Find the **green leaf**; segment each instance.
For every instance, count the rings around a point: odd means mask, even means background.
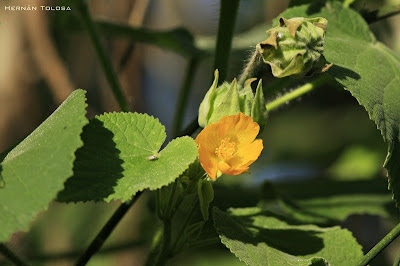
[[[363,18],[356,12],[343,7],[338,3],[333,3],[311,16],[322,16],[329,20],[324,54],[328,62],[333,62],[334,66],[327,72],[349,91],[367,111],[370,117],[375,123],[389,146],[389,151],[385,165],[388,171],[389,181],[389,187],[392,191],[397,206],[400,206],[400,151],[399,129],[400,121],[400,72],[400,57],[381,43],[376,41]],[[290,9],[280,16],[307,16],[307,5]]]
[[[271,212],[265,211],[259,208],[246,208],[230,209],[227,213],[214,208],[213,214],[214,220],[214,224],[223,244],[242,261],[249,265],[329,265],[356,265],[363,255],[362,248],[357,242],[349,231],[338,226],[326,228],[321,228],[314,225],[299,225],[285,218],[279,216]]]
[[[0,190],[0,242],[7,241],[12,233],[18,230],[27,230],[30,223],[39,211],[45,210],[50,202],[54,199],[59,191],[63,189],[65,180],[73,174],[72,168],[75,157],[74,153],[82,144],[80,136],[83,126],[89,122],[85,116],[86,112],[85,91],[81,90],[75,90],[54,113],[24,140],[13,149],[4,159],[0,166],[1,175],[6,186]]]
[[[361,214],[378,215],[387,218],[393,217],[397,212],[392,203],[390,195],[387,190],[385,180],[381,179],[357,180],[336,180],[325,178],[319,178],[300,182],[280,183],[273,186],[267,181],[263,187],[263,199],[260,204],[264,208],[276,209],[278,205],[282,214],[303,223],[312,223],[328,225],[339,224],[352,214]]]
[[[85,145],[76,152],[77,158],[74,165],[74,176],[67,181],[65,190],[59,193],[58,201],[78,201],[103,200],[108,201],[121,199],[123,201],[127,201],[139,191],[146,189],[156,190],[171,183],[184,172],[197,157],[197,147],[193,139],[189,137],[181,137],[170,142],[165,149],[158,152],[166,137],[165,129],[158,120],[145,114],[131,113],[111,113],[95,117],[84,129],[82,136]]]

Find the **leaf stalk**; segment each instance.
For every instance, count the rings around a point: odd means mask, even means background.
[[[361,266],[365,266],[393,241],[393,240],[397,238],[400,233],[400,223],[399,223],[383,238],[364,256],[358,265]]]

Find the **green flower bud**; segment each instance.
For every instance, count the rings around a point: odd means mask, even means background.
[[[266,123],[267,117],[267,111],[265,105],[265,101],[262,89],[262,84],[261,80],[259,81],[255,96],[251,88],[251,82],[256,79],[247,80],[243,88],[237,84],[236,79],[230,84],[225,82],[217,88],[219,75],[217,69],[215,72],[215,78],[213,83],[202,102],[200,105],[198,123],[203,128],[212,123],[217,122],[224,116],[235,115],[241,112],[244,114],[252,117],[254,121],[260,125],[260,132],[262,131]]]
[[[270,37],[266,40],[257,44],[257,50],[262,55],[264,62],[270,65],[274,76],[280,78],[290,76],[300,78],[306,75],[311,75],[316,72],[323,72],[330,68],[332,64],[326,64],[326,60],[322,54],[324,49],[323,47],[326,30],[328,22],[325,18],[320,17],[314,18],[308,18],[297,17],[289,19],[280,18],[278,26],[267,31]]]

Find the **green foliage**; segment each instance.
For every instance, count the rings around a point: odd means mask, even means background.
[[[0,242],[7,241],[12,233],[18,230],[26,230],[37,213],[46,209],[49,204],[63,188],[65,180],[73,174],[72,168],[75,157],[74,152],[83,145],[80,136],[83,126],[89,122],[85,117],[86,111],[85,94],[84,90],[75,90],[56,111],[23,141],[13,149],[9,153],[2,162],[0,166],[0,173],[5,183],[5,187],[0,192]]]
[[[67,181],[65,190],[59,194],[58,200],[67,202],[86,201],[94,200],[98,201],[103,200],[108,201],[120,199],[126,202],[139,191],[146,189],[155,190],[172,183],[178,176],[184,172],[197,157],[197,147],[192,138],[184,137],[176,139],[169,143],[166,148],[158,152],[166,137],[165,128],[154,118],[145,114],[131,113],[110,113],[95,117],[84,129],[82,136],[85,145],[77,151],[77,158],[74,165],[74,176]]]
[[[400,206],[400,168],[397,162],[400,160],[400,145],[399,136],[400,114],[400,73],[400,58],[389,49],[381,43],[376,41],[363,18],[356,12],[343,7],[337,3],[333,3],[315,14],[328,19],[328,29],[326,37],[325,50],[324,54],[328,62],[333,62],[334,66],[327,72],[349,91],[367,111],[371,119],[375,122],[383,137],[388,142],[389,150],[385,166],[388,170],[389,180],[389,187],[392,191],[397,206]],[[281,16],[307,16],[307,5],[286,10]]]
[[[226,213],[214,207],[213,216],[215,226],[223,244],[229,248],[239,259],[249,265],[355,265],[363,255],[361,247],[348,230],[337,227],[321,228],[314,225],[300,225],[286,218],[280,216],[272,212],[266,211],[259,208],[245,208],[231,209]]]

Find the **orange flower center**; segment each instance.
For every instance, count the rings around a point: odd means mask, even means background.
[[[215,150],[215,154],[220,157],[224,160],[228,160],[231,158],[232,158],[236,151],[236,143],[234,142],[230,142],[230,139],[228,138],[224,138],[221,142],[220,146]]]

